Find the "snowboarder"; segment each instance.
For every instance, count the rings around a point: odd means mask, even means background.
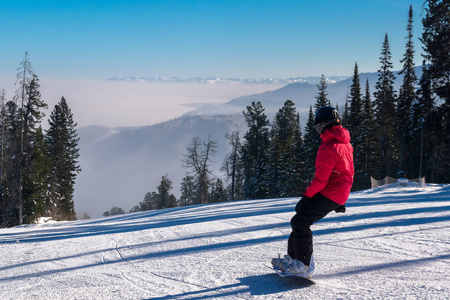
[[[321,136],[322,142],[317,154],[315,166],[315,175],[295,208],[296,213],[291,220],[292,231],[288,240],[288,253],[282,260],[280,257],[272,259],[273,268],[284,275],[291,275],[303,277],[310,277],[314,271],[313,246],[312,232],[310,226],[324,217],[332,211],[345,212],[345,204],[347,200],[352,186],[354,173],[353,156],[353,148],[351,144],[349,131],[341,126],[339,114],[335,108],[326,105],[316,111],[314,125]]]

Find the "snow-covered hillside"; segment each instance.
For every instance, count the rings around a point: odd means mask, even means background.
[[[0,230],[0,299],[251,299],[448,299],[450,295],[450,185],[429,185],[426,189],[417,187],[398,187],[382,188],[350,194],[347,214],[332,213],[313,227],[315,243],[316,272],[311,281],[281,278],[266,267],[272,256],[285,252],[286,241],[290,231],[289,224],[297,199],[275,199],[232,202],[137,213],[93,220],[35,225]]]

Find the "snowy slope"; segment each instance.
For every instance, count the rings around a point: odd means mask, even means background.
[[[352,193],[348,203],[348,213],[342,214],[332,213],[314,226],[316,270],[311,282],[281,278],[266,267],[271,257],[284,252],[289,231],[289,222],[298,199],[276,199],[232,202],[137,213],[93,220],[59,223],[53,223],[0,230],[0,299],[270,299],[450,299],[450,185],[429,185],[426,189],[415,187],[396,187]]]

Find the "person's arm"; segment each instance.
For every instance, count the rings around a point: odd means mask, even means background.
[[[325,188],[331,175],[331,173],[336,163],[334,154],[332,149],[328,149],[324,144],[321,148],[320,146],[316,159],[316,167],[315,176],[312,181],[307,188],[304,195],[311,198],[316,194],[320,192],[324,188]]]

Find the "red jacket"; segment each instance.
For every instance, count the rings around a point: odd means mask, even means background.
[[[340,125],[327,130],[321,135],[322,143],[318,151],[316,160],[315,171],[315,176],[303,195],[312,198],[315,194],[319,193],[339,204],[343,204],[347,201],[353,182],[354,169],[353,160],[353,148],[350,142],[350,135],[348,131]]]

